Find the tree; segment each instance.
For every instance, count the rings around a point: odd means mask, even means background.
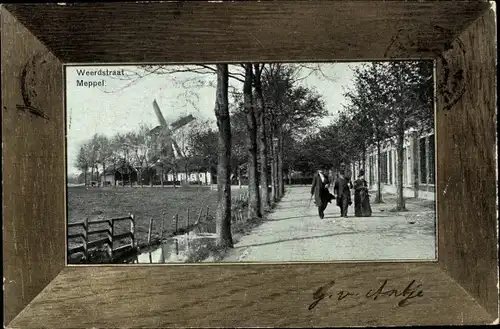
[[[283,159],[284,139],[287,133],[292,132],[295,136],[299,136],[305,131],[317,122],[318,119],[326,115],[327,113],[320,95],[314,91],[298,84],[297,72],[297,68],[291,65],[279,64],[270,64],[264,68],[262,79],[263,93],[265,97],[268,111],[268,118],[270,135],[269,142],[272,157],[272,161],[273,201],[279,199],[284,192]]]
[[[84,177],[85,186],[87,186],[87,175],[91,157],[90,154],[91,150],[90,145],[89,143],[84,143],[84,144],[80,146],[77,156],[76,163],[77,168],[83,171]]]
[[[109,139],[105,136],[101,134],[98,134],[95,141],[97,145],[97,150],[96,163],[100,163],[102,166],[102,172],[103,178],[105,174],[106,164],[107,162],[111,152],[112,152],[110,143]],[[104,180],[102,180],[103,184],[104,186]]]
[[[231,230],[231,187],[230,183],[231,159],[231,130],[228,97],[228,64],[217,64],[217,81],[216,94],[215,115],[217,120],[217,124],[219,132],[218,145],[218,159],[217,174],[218,196],[218,204],[216,216],[217,246],[225,248],[232,248],[233,244]]]
[[[364,141],[361,146],[362,159],[365,159],[367,145],[375,144],[377,149],[378,167],[378,182],[376,202],[382,202],[381,185],[381,147],[386,143],[396,143],[397,155],[397,180],[398,194],[396,210],[405,210],[405,202],[403,194],[403,160],[404,142],[407,131],[411,129],[417,132],[417,135],[433,126],[433,106],[432,62],[418,61],[396,61],[388,62],[371,63],[355,70],[354,89],[344,94],[350,102],[347,108],[351,109],[354,113],[351,119],[352,130],[357,131],[353,136],[352,142],[354,147],[356,139]],[[360,149],[353,148],[351,158]],[[414,181],[418,182],[417,176]]]
[[[117,134],[112,137],[110,145],[111,147],[111,151],[109,155],[109,160],[113,165],[114,184],[115,188],[117,184],[116,175],[116,167],[118,163],[124,159],[122,150],[123,146],[123,135],[121,134]],[[123,177],[121,174],[121,180],[123,184]]]
[[[385,77],[383,73],[383,64],[378,62],[373,62],[354,70],[354,88],[344,94],[354,109],[358,110],[357,116],[362,119],[365,126],[370,135],[366,136],[368,145],[376,144],[377,154],[377,192],[375,200],[376,203],[383,202],[381,188],[381,149],[386,139],[391,136],[387,128],[387,113],[388,109],[385,91],[383,85]]]
[[[233,110],[231,114],[232,152],[231,154],[232,174],[238,178],[239,184],[241,188],[243,174],[248,174],[248,164],[249,160],[248,151],[249,140],[251,139],[247,124],[247,116],[244,102],[239,95],[235,95],[233,103]]]
[[[245,80],[243,89],[244,93],[244,107],[246,118],[246,127],[248,132],[247,139],[247,163],[248,185],[249,194],[248,205],[248,218],[258,218],[262,217],[261,208],[258,177],[257,152],[257,124],[255,114],[255,109],[253,103],[253,95],[252,91],[253,77],[253,67],[251,63],[245,63]]]
[[[255,107],[256,113],[256,118],[258,129],[258,145],[260,160],[260,173],[261,211],[269,211],[271,206],[270,200],[270,196],[268,188],[270,181],[268,173],[268,148],[266,128],[265,101],[262,86],[262,71],[264,64],[256,63],[254,66],[254,81],[256,105]]]
[[[150,142],[151,138],[149,133],[152,128],[146,125],[142,124],[139,128],[137,132],[130,134],[128,138],[133,156],[132,155],[133,161],[136,165],[135,167],[138,168],[138,181],[141,187],[143,186],[143,176],[146,171],[149,167],[149,155],[152,151]]]
[[[389,120],[387,120],[388,128],[391,134],[396,137],[397,163],[397,200],[396,211],[402,211],[406,210],[403,192],[403,163],[404,143],[406,131],[413,128],[418,134],[432,127],[433,123],[432,70],[434,65],[429,61],[421,61],[417,62],[413,61],[398,61],[394,62],[386,63],[386,72],[385,86],[389,111]]]

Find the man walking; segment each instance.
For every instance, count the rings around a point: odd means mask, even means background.
[[[319,169],[313,179],[311,190],[311,197],[315,196],[314,197],[316,206],[318,207],[318,212],[320,219],[324,219],[324,210],[326,209],[327,205],[333,198],[333,197],[328,190],[329,184],[330,183],[328,177],[325,173],[323,169]]]
[[[347,217],[348,206],[352,204],[350,188],[352,188],[352,183],[350,177],[346,177],[345,172],[345,164],[342,162],[338,176],[334,184],[334,195],[337,201],[337,205],[341,211],[341,217]]]

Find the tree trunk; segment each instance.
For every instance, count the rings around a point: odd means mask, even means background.
[[[260,158],[260,181],[261,203],[261,211],[266,211],[270,210],[271,203],[269,190],[270,180],[268,166],[268,152],[267,143],[264,100],[261,82],[261,71],[260,64],[254,64],[255,72],[255,82],[256,102],[258,130],[258,135]]]
[[[270,153],[271,157],[271,183],[271,199],[274,204],[277,200],[276,178],[276,170],[274,158],[274,148],[272,144],[271,145]]]
[[[116,160],[114,160],[113,163],[113,178],[115,188],[117,186],[116,177]]]
[[[104,187],[106,183],[105,165],[105,162],[103,162],[102,165],[103,169],[102,174],[103,179],[102,177],[102,186]]]
[[[94,164],[92,164],[91,167],[91,177],[90,184],[91,182],[91,187],[93,186],[94,176]]]
[[[161,169],[161,173],[160,178],[161,186],[164,187],[164,170],[163,165],[162,163]]]
[[[253,104],[252,85],[253,82],[252,63],[245,63],[245,80],[243,89],[244,93],[244,105],[246,116],[246,124],[248,133],[247,142],[247,158],[248,156],[247,164],[248,186],[249,195],[248,200],[248,218],[258,218],[262,217],[260,206],[260,198],[257,168],[258,168],[257,157],[257,129],[255,113]]]
[[[146,164],[147,176],[149,180],[149,183],[150,187],[153,187],[153,175],[152,168],[150,168],[150,167],[147,161],[146,160]]]
[[[85,186],[89,185],[87,183],[87,178],[88,166],[85,166],[84,170],[84,174]]]
[[[278,153],[278,149],[277,140],[276,140],[274,141],[273,142],[273,154],[274,174],[275,172],[274,179],[275,191],[276,201],[277,201],[281,198],[279,186],[279,171],[278,164],[279,160]]]
[[[230,118],[228,100],[228,64],[217,64],[217,81],[216,94],[215,115],[217,120],[217,124],[219,132],[218,141],[218,155],[217,176],[218,198],[218,204],[216,214],[216,222],[217,246],[224,248],[233,248],[231,228],[231,187],[230,183],[231,163],[231,133]]]
[[[381,183],[381,149],[380,142],[377,142],[377,190],[375,203],[381,203],[383,202],[382,198]]]
[[[361,167],[366,174],[366,145],[363,145],[362,158],[362,167]]]
[[[242,187],[242,182],[241,177],[242,175],[240,166],[238,164],[238,186],[240,190]]]
[[[397,205],[396,210],[401,211],[406,210],[405,206],[405,202],[403,190],[403,165],[404,137],[404,126],[400,123],[400,128],[398,133],[397,154]]]
[[[412,160],[413,182],[414,197],[417,198],[419,197],[419,165],[419,146],[418,139],[416,134],[415,133],[412,137],[412,153],[413,151]]]
[[[270,141],[271,149],[270,147],[271,159],[271,171],[272,193],[272,199],[273,203],[277,202],[279,198],[278,194],[277,181],[277,153],[275,140],[274,135],[274,129],[272,129]],[[274,121],[273,118],[272,121]]]
[[[279,197],[281,198],[284,194],[284,183],[283,162],[283,137],[281,133],[280,134],[278,141],[278,181]]]

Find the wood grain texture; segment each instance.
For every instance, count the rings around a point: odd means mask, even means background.
[[[62,67],[59,61],[25,28],[8,12],[1,8],[1,36],[2,58],[1,67],[2,101],[2,130],[3,226],[4,314],[7,323],[23,309],[65,266],[65,186],[63,86]]]
[[[241,62],[253,60],[284,61],[379,59],[387,57],[434,57],[435,51],[442,52],[444,41],[449,41],[489,6],[483,1],[456,2],[408,1],[264,1],[209,3],[202,1],[180,1],[176,2],[69,4],[63,6],[55,4],[38,4],[6,5],[10,10],[64,62],[194,62]],[[393,38],[398,37],[401,30],[405,30],[404,52],[391,46]]]
[[[443,110],[443,97],[439,99],[436,119],[437,135],[437,181],[439,237],[439,263],[257,265],[80,267],[67,267],[8,326],[12,328],[145,327],[186,326],[312,326],[462,324],[488,324],[498,317],[498,290],[496,286],[496,259],[494,131],[495,108],[494,25],[491,12],[477,19],[489,4],[482,1],[460,2],[334,1],[222,3],[173,2],[136,4],[5,5],[15,18],[2,7],[2,60],[2,84],[4,208],[4,263],[7,324],[65,265],[65,241],[64,112],[62,106],[62,72],[60,62],[198,62],[264,60],[297,61],[431,57],[439,55],[458,34],[466,50],[465,57],[457,53],[457,46],[445,54],[452,75],[463,69],[467,92],[450,110]],[[311,311],[307,309],[314,291],[332,279],[337,280],[339,287],[362,292],[377,287],[386,278],[401,290],[412,279],[422,284],[424,295],[405,307],[397,307],[397,299],[323,301]],[[20,81],[25,64],[31,61],[40,69],[34,80],[43,79],[44,84],[21,92]],[[44,116],[15,107],[27,98]],[[446,73],[441,61],[439,78]],[[43,44],[58,58],[47,52]]]
[[[445,271],[467,290],[492,314],[498,314],[498,290],[494,289],[498,281],[498,264],[497,194],[496,173],[497,169],[496,148],[496,49],[494,41],[496,36],[495,15],[493,11],[488,11],[460,34],[458,40],[453,43],[453,49],[444,54],[447,66],[440,61],[440,75],[445,75],[444,70],[449,70],[450,76],[463,75],[464,80],[452,79],[450,86],[455,80],[457,95],[463,87],[465,91],[457,103],[448,110],[442,110],[443,96],[438,97],[437,128],[437,187],[439,262]]]
[[[406,325],[428,325],[491,323],[493,319],[468,294],[445,275],[436,264],[338,264],[282,265],[182,266],[68,267],[10,324],[9,328],[82,328],[191,327],[306,327]],[[413,279],[422,284],[424,296],[403,307],[397,307],[398,299],[382,297],[370,302],[367,298],[336,300],[336,289],[331,289],[334,298],[324,300],[311,310],[307,308],[313,300],[313,293],[321,286],[335,279],[338,287],[363,293],[376,288],[387,278],[391,278],[390,282],[402,289]]]

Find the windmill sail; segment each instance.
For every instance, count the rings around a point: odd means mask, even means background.
[[[194,118],[190,113],[189,115],[181,117],[170,125],[172,129],[172,130],[176,130],[188,124],[192,121],[195,120],[195,116]]]
[[[160,124],[160,126],[164,127],[167,129],[168,129],[168,125],[165,119],[162,114],[160,109],[155,99],[153,102],[153,107],[155,111],[155,113],[157,117]]]
[[[180,157],[185,157],[185,156],[183,152],[174,139],[172,139],[172,144],[179,158]]]

